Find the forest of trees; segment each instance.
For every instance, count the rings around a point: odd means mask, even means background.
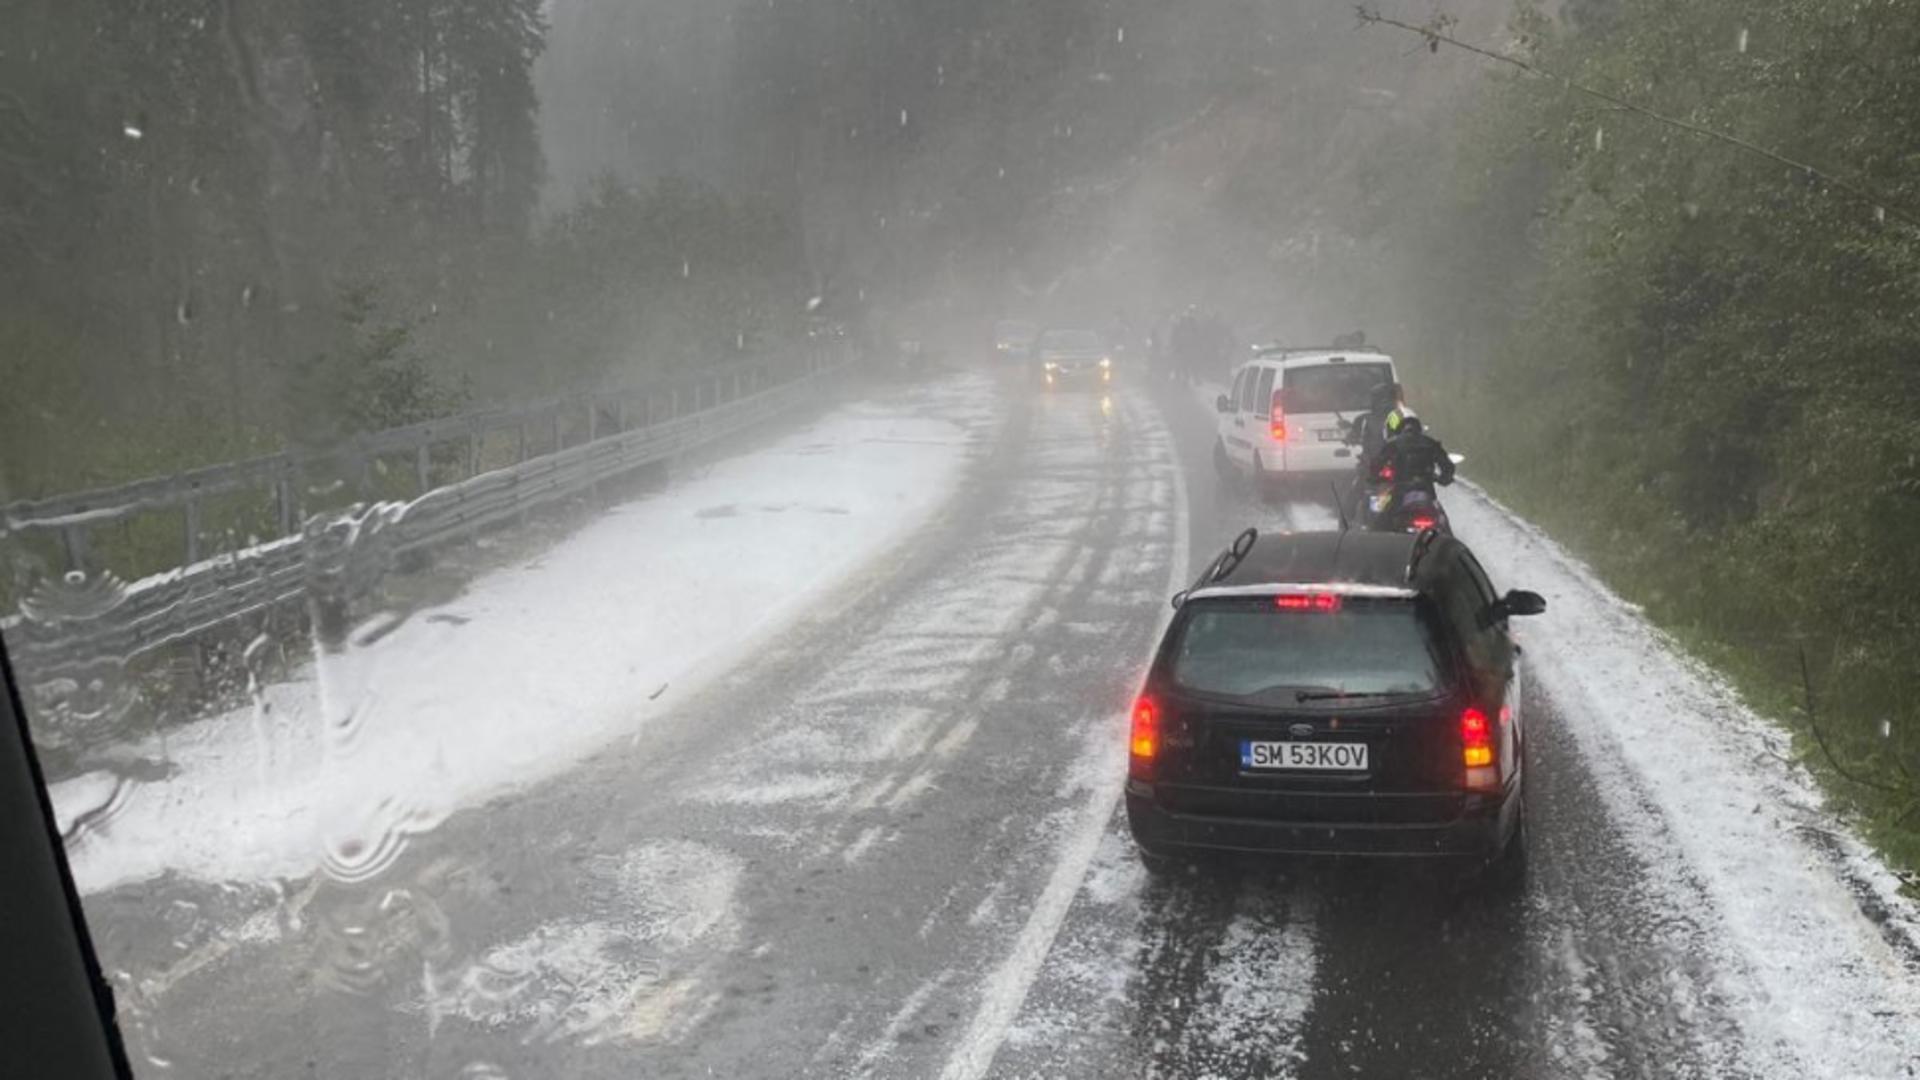
[[[264,3],[13,0],[0,86],[0,373],[10,390],[0,401],[0,488],[15,498],[134,478],[433,415],[479,400],[525,399],[719,354],[800,301],[792,227],[771,213],[690,185],[602,186],[565,214],[538,219],[544,172],[532,75],[546,36],[540,0],[268,0]]]

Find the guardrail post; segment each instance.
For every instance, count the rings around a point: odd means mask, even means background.
[[[291,534],[295,512],[291,479],[283,475],[274,484],[278,535],[283,538]]]
[[[552,418],[553,452],[557,452],[563,447],[563,412],[556,406]]]
[[[82,572],[86,570],[88,555],[87,533],[85,527],[80,525],[69,525],[61,530],[62,539],[69,570]]]
[[[185,547],[187,565],[193,565],[199,561],[201,524],[200,503],[197,498],[188,498],[184,505]]]
[[[587,440],[591,442],[597,440],[599,424],[599,411],[598,402],[590,396],[587,400],[588,422],[588,431]]]
[[[524,463],[528,457],[529,433],[527,424],[523,421],[518,425],[517,432],[516,464]]]
[[[480,434],[476,432],[468,434],[466,446],[466,475],[468,479],[478,475],[480,471]]]
[[[416,475],[419,493],[423,495],[431,489],[430,464],[430,444],[423,442],[416,450]]]

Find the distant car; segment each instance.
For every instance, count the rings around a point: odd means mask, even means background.
[[[1446,535],[1337,532],[1260,536],[1250,529],[1181,597],[1133,711],[1125,799],[1131,830],[1144,862],[1156,872],[1195,852],[1449,858],[1518,874],[1525,860],[1525,728],[1521,713],[1519,651],[1508,634],[1508,618],[1545,611],[1542,597],[1522,590],[1499,595],[1465,544]]]
[[[1224,476],[1248,477],[1265,492],[1287,487],[1325,497],[1337,484],[1343,495],[1356,474],[1355,449],[1347,443],[1343,423],[1365,413],[1374,387],[1399,381],[1392,358],[1372,347],[1267,349],[1236,370],[1230,390],[1216,399],[1217,437],[1214,452],[1216,468]]]
[[[1033,344],[1038,335],[1038,328],[1030,322],[1014,320],[1004,320],[995,324],[994,334],[996,358],[1004,363],[1024,365],[1031,359]]]
[[[1077,383],[1103,385],[1111,382],[1113,363],[1111,350],[1100,334],[1089,330],[1050,330],[1039,336],[1034,345],[1034,352],[1044,386],[1051,387]]]

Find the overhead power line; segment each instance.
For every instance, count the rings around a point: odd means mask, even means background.
[[[1423,26],[1391,18],[1363,4],[1356,7],[1357,15],[1363,25],[1383,25],[1420,35],[1435,53],[1442,44],[1512,67],[1534,77],[1557,83],[1565,88],[1658,123],[1734,147],[1812,177],[1874,209],[1876,215],[1894,218],[1914,228],[1920,228],[1920,216],[1905,211],[1894,201],[1856,181],[1850,180],[1763,146],[1704,125],[1666,115],[1610,93],[1587,86],[1519,58],[1494,51],[1453,37],[1446,29],[1449,22],[1438,20]]]

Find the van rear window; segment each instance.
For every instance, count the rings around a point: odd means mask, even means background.
[[[1376,362],[1344,362],[1285,368],[1283,379],[1283,408],[1288,413],[1358,413],[1368,410],[1373,387],[1392,382],[1392,365]]]
[[[1172,656],[1171,677],[1176,687],[1204,694],[1239,698],[1294,697],[1299,693],[1428,696],[1441,690],[1444,667],[1433,635],[1411,599],[1341,598],[1336,610],[1283,610],[1273,597],[1196,600],[1185,609]]]

